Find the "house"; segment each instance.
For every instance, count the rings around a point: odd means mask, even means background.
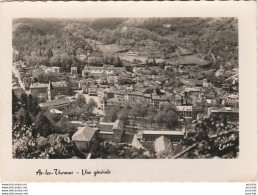
[[[100,122],[99,125],[98,137],[106,141],[121,142],[121,140],[124,130],[124,121],[120,120],[116,120],[114,123],[106,122]]]
[[[161,106],[165,104],[164,103],[169,101],[169,98],[166,96],[164,96],[152,95],[151,101],[151,105],[152,105],[157,108],[160,109],[163,107]]]
[[[192,116],[195,120],[196,119],[198,114],[200,114],[204,113],[204,107],[202,106],[193,106],[192,109]]]
[[[227,100],[223,100],[222,103],[225,107],[239,107],[239,101],[237,100],[233,100],[229,99]]]
[[[105,101],[103,101],[103,108],[105,109],[107,107],[114,106],[118,106],[122,108],[125,104],[126,106],[126,104],[125,100],[119,100],[116,98],[113,98],[109,99]]]
[[[108,99],[114,98],[114,93],[110,88],[106,88],[104,91],[104,96],[107,100]]]
[[[142,92],[136,91],[132,91],[134,92],[127,93],[125,99],[126,97],[126,101],[133,102],[142,102],[144,101],[144,97]]]
[[[83,127],[79,127],[77,132],[72,136],[72,140],[74,143],[76,147],[80,152],[87,153],[90,151],[92,145],[96,138],[96,135],[97,129],[87,126]]]
[[[179,117],[181,118],[188,117],[192,117],[192,106],[176,106],[177,112]]]
[[[114,93],[114,97],[119,101],[125,101],[125,92],[122,91],[118,91]]]

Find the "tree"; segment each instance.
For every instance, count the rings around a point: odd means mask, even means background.
[[[20,107],[17,96],[15,94],[13,90],[12,91],[12,114],[13,114],[18,111]]]
[[[39,106],[38,105],[38,99],[35,95],[35,97],[33,97],[32,104],[32,108],[31,112],[34,117],[36,117],[40,110]]]
[[[45,55],[49,58],[51,58],[53,55],[52,49],[50,48],[45,50]]]
[[[56,66],[60,67],[61,66],[60,62],[60,58],[61,59],[59,55],[54,55],[56,56],[51,57],[50,62],[51,66]]]
[[[33,126],[32,127],[32,132],[34,136],[36,136],[40,135],[45,137],[52,133],[53,129],[49,120],[43,113],[39,113],[37,116]]]
[[[113,106],[114,107],[106,108],[105,111],[105,115],[104,120],[110,122],[114,122],[116,120],[118,111],[117,108]]]
[[[81,108],[85,106],[86,104],[86,100],[85,96],[84,96],[80,94],[78,94],[76,102],[76,105],[80,107]]]
[[[161,126],[166,122],[165,119],[166,116],[164,112],[160,111],[159,111],[156,117],[156,122]]]
[[[66,54],[64,54],[60,56],[60,62],[62,70],[66,72],[70,72],[71,66],[71,65],[73,61],[72,57]]]
[[[126,123],[128,121],[129,117],[129,110],[125,108],[124,108],[119,112],[118,117],[121,121],[122,120]]]
[[[86,108],[91,115],[92,113],[95,107],[96,108],[97,107],[97,103],[91,98],[90,99],[86,107]]]
[[[176,113],[174,111],[170,110],[170,111],[166,113],[165,121],[168,128],[171,129],[174,127],[176,127],[178,125],[178,121]]]
[[[27,109],[27,94],[23,93],[21,95],[21,103],[24,108]]]
[[[174,105],[170,104],[166,104],[166,105],[163,110],[164,110],[165,114],[166,113],[170,111],[172,111],[176,112],[176,109]]]
[[[31,114],[33,110],[32,111],[33,107],[33,98],[31,94],[30,93],[27,99],[27,109]]]
[[[12,151],[13,158],[20,159],[50,159],[48,158],[57,159],[63,159],[70,158],[78,154],[78,152],[74,145],[70,140],[69,134],[62,134],[64,135],[56,134],[50,134],[47,138],[43,137],[34,138],[32,132],[33,131],[31,127],[26,126],[20,127],[14,125],[12,135],[13,139],[12,146],[13,144]]]
[[[23,126],[26,125],[28,126],[32,124],[32,120],[27,110],[26,111],[23,107],[19,109],[15,117],[16,117],[17,121]]]
[[[156,66],[157,65],[155,57],[154,57],[152,62],[152,66]]]
[[[123,67],[123,64],[120,58],[119,59],[119,55],[117,58],[113,60],[113,63],[115,67]]]
[[[134,121],[133,126],[135,126],[136,118],[140,116],[140,112],[141,112],[140,108],[138,104],[134,104],[132,107],[131,111],[130,112],[130,117],[131,115]]]
[[[16,125],[13,130],[13,139],[12,152],[13,158],[23,159],[38,158],[41,151],[37,148],[36,141],[32,136],[31,129],[31,127],[26,127],[18,128]]]
[[[156,111],[155,107],[151,106],[152,107],[149,107],[147,111],[148,113],[148,115],[147,119],[151,124],[151,128],[154,121],[155,122],[156,115],[157,113],[157,109]]]

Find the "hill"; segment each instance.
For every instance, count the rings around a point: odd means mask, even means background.
[[[121,49],[126,49],[127,51],[136,52],[141,56],[169,59],[183,55],[193,54],[197,54],[203,59],[212,62],[214,68],[219,69],[219,67],[230,63],[234,67],[238,67],[238,21],[234,18],[107,18],[103,19],[17,19],[13,21],[13,46],[15,50],[19,51],[19,55],[14,55],[14,60],[22,59],[30,65],[34,65],[42,63],[50,66],[52,61],[59,61],[51,58],[58,56],[64,55],[72,61],[77,61],[76,55],[91,53],[102,55],[106,51],[112,54],[112,51],[117,51]],[[99,41],[103,46],[98,46],[88,41],[91,40]],[[57,62],[57,65],[62,66]]]

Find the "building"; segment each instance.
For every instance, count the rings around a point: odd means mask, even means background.
[[[156,108],[161,109],[165,102],[169,102],[169,98],[166,96],[164,96],[152,95],[151,101],[151,105],[155,107]]]
[[[148,130],[144,130],[140,132],[139,131],[138,137],[140,140],[148,142],[152,142],[156,140],[158,138],[162,136],[166,137],[167,138],[173,143],[177,143],[181,142],[184,138],[184,132],[182,131],[164,131]]]
[[[39,104],[39,107],[43,109],[53,109],[62,110],[60,111],[68,110],[72,102],[70,99],[59,99],[57,100],[52,100]]]
[[[41,94],[46,94],[48,91],[49,84],[43,83],[32,83],[30,86],[30,93],[33,95],[37,96]]]
[[[133,92],[127,93],[125,97],[125,100],[131,102],[142,102],[144,101],[144,97],[142,92],[134,91]]]
[[[68,93],[68,88],[66,82],[49,82],[48,84],[44,83],[32,83],[30,86],[30,92],[33,96],[46,95],[47,93],[48,97],[48,100],[50,100],[54,99],[55,96],[60,95],[67,95]]]
[[[239,102],[237,98],[237,100],[227,99],[228,100],[223,100],[222,103],[225,107],[237,107],[235,108],[239,107]]]
[[[84,153],[88,153],[90,150],[92,145],[96,138],[96,135],[97,129],[87,126],[83,127],[79,127],[77,132],[72,136],[72,140],[74,143],[76,147],[80,152]]]
[[[68,87],[66,82],[53,82],[51,83],[52,85],[52,89],[51,94],[52,92],[52,98],[58,95],[67,95],[68,93]]]
[[[109,99],[116,97],[115,96],[113,91],[109,88],[108,88],[104,90],[104,98]]]
[[[192,111],[192,106],[176,106],[178,116],[181,118],[188,117],[192,117],[192,113],[193,109]]]
[[[204,107],[202,106],[193,106],[192,109],[192,116],[195,120],[196,119],[198,114],[204,113]]]
[[[229,121],[239,121],[239,109],[237,108],[228,107],[224,107],[220,109],[212,109],[214,108],[209,109],[209,114],[220,117],[224,117]]]
[[[105,122],[100,122],[99,124],[99,128],[98,137],[106,141],[121,142],[121,140],[124,130],[124,122],[121,120],[117,120],[113,123]]]
[[[76,76],[77,74],[77,67],[71,67],[71,74],[72,76]]]
[[[115,74],[116,73],[120,73],[126,70],[125,69],[124,67],[115,67],[112,65],[105,65],[105,63],[102,67],[90,66],[86,66],[82,72],[82,76],[85,78],[86,78],[90,75],[97,77],[99,77],[105,75],[110,76]]]
[[[47,74],[52,73],[60,73],[60,67],[53,67],[45,69],[45,73]]]

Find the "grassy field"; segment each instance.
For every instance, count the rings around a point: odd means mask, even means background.
[[[98,43],[97,48],[103,52],[105,54],[113,54],[118,51],[123,50],[124,48],[116,44],[109,44],[105,45],[103,44],[99,44]]]

